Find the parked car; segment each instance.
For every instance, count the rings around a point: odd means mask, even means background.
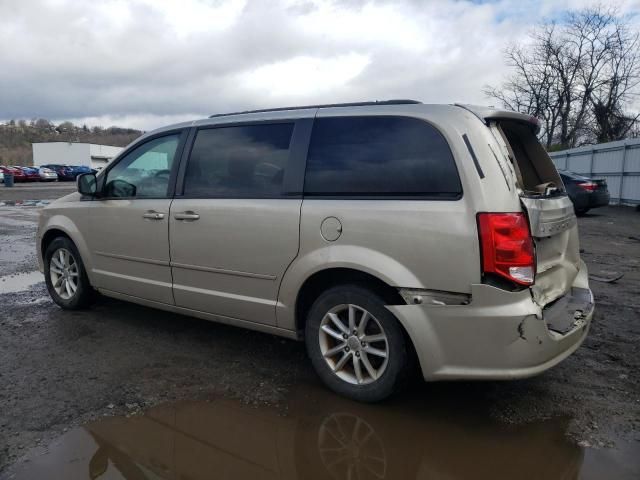
[[[71,166],[72,172],[76,179],[78,175],[86,173],[94,173],[90,167],[84,165],[80,166],[74,165],[75,166]]]
[[[376,401],[391,395],[408,375],[414,357],[425,379],[512,379],[535,375],[557,364],[578,348],[588,333],[594,306],[585,264],[580,258],[576,216],[557,170],[536,137],[538,122],[528,115],[489,108],[449,105],[426,105],[413,101],[391,101],[268,110],[214,116],[194,123],[173,125],[148,133],[132,144],[101,172],[78,177],[78,191],[51,204],[42,211],[37,236],[39,263],[52,299],[65,310],[88,306],[94,292],[156,308],[302,340],[319,377],[334,391],[360,401]]]
[[[580,216],[586,214],[590,209],[608,205],[610,200],[610,195],[606,180],[602,179],[594,179],[571,172],[560,170],[559,173],[569,196],[573,203],[576,214]]]
[[[23,172],[25,181],[29,182],[33,182],[41,180],[40,179],[40,177],[38,169],[36,168],[20,166],[13,166],[14,169],[17,169],[22,171]]]
[[[48,164],[40,166],[42,167],[50,169],[54,171],[58,175],[58,180],[65,181],[74,181],[78,175],[74,173],[72,166],[60,164]]]
[[[13,174],[14,178],[14,182],[22,182],[26,181],[26,177],[24,173],[21,169],[9,166],[0,166],[0,170],[3,172],[3,176],[8,173]]]
[[[0,168],[0,183],[4,183],[4,174],[2,170]]]
[[[58,174],[53,170],[49,168],[45,167],[41,167],[37,170],[39,171],[39,176],[41,181],[57,181],[58,179]]]

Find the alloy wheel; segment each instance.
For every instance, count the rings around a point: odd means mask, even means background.
[[[67,248],[60,248],[55,251],[51,257],[49,267],[51,283],[56,293],[64,300],[68,300],[74,296],[78,288],[79,276],[79,272],[78,265],[72,253]]]
[[[379,379],[387,367],[389,356],[389,346],[387,337],[381,324],[372,314],[362,307],[351,304],[343,304],[334,307],[326,313],[320,324],[319,335],[319,342],[322,355],[325,361],[336,376],[349,383],[359,385],[371,383]]]

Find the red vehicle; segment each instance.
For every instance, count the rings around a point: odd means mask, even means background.
[[[24,181],[30,181],[28,182],[36,181],[40,181],[40,176],[39,171],[37,168],[17,166],[13,166],[13,168],[22,171],[23,175],[25,176]]]
[[[14,167],[2,166],[0,166],[0,170],[5,176],[8,174],[12,174],[14,177],[14,182],[22,182],[27,181],[26,176],[22,170]]]

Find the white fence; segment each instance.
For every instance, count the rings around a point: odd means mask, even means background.
[[[640,204],[640,139],[630,139],[591,146],[587,146],[556,152],[550,152],[550,156],[558,169],[570,171],[590,177],[606,179],[611,197],[611,203]]]

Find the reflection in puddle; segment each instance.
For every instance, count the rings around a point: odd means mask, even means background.
[[[565,439],[566,422],[558,420],[507,428],[462,413],[425,408],[424,400],[413,398],[380,405],[360,405],[335,396],[321,389],[300,389],[291,401],[286,416],[275,408],[245,406],[228,399],[217,399],[210,402],[189,402],[152,408],[143,416],[106,418],[69,432],[52,444],[44,454],[31,456],[13,478],[84,479],[299,479],[369,480],[386,479],[502,479],[633,478],[631,454],[621,458],[609,457],[606,451],[584,450]]]
[[[51,203],[51,200],[7,200],[0,202],[0,207],[8,206],[29,207],[43,207]]]
[[[12,293],[24,291],[37,284],[37,283],[44,282],[43,274],[38,271],[14,274],[0,277],[0,294]]]

